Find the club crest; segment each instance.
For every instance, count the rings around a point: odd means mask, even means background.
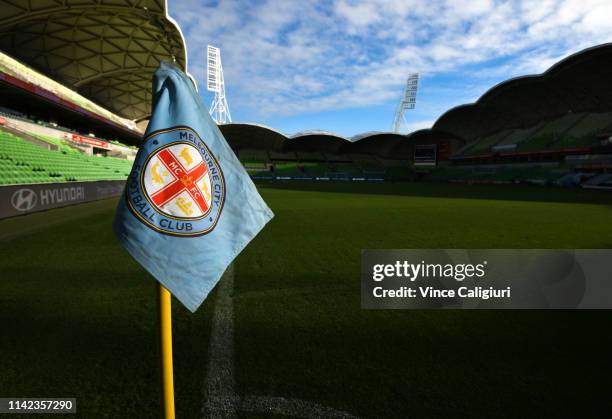
[[[178,236],[199,236],[208,233],[214,229],[222,210],[225,197],[225,183],[221,169],[216,159],[207,146],[192,129],[184,127],[154,132],[146,138],[133,166],[126,189],[126,197],[129,209],[143,223],[161,233]]]

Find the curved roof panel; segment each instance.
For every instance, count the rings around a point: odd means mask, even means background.
[[[296,138],[305,137],[313,137],[318,136],[333,137],[337,138],[346,139],[345,138],[332,132],[323,130],[305,130],[307,131],[302,131],[289,136],[288,138],[292,139]]]
[[[605,44],[583,50],[564,59],[555,64],[542,74],[519,77],[502,82],[485,92],[475,103],[458,106],[449,110],[438,119],[434,125],[434,129],[450,132],[469,140],[475,139],[507,128],[524,128],[534,125],[540,121],[557,117],[570,112],[604,112],[612,109],[612,87],[608,70],[612,64],[612,44]]]
[[[284,149],[285,151],[304,152],[312,152],[337,153],[348,141],[340,137],[326,136],[303,136],[290,139],[286,142]]]
[[[23,2],[0,0],[0,49],[123,117],[137,121],[148,117],[151,107],[151,77],[161,61],[176,61],[177,65],[187,71],[187,56],[184,38],[177,24],[167,14],[166,0],[42,0]]]
[[[329,132],[317,130],[303,132],[287,137],[282,133],[264,125],[248,123],[232,123],[218,126],[230,145],[236,150],[247,149],[265,150],[286,153],[300,152],[305,153],[348,154],[365,154],[378,156],[384,158],[411,158],[415,142],[429,143],[449,139],[464,143],[465,141],[453,134],[438,130],[426,129],[414,132],[408,135],[404,135],[391,132],[371,132],[358,135],[352,138],[357,140],[353,142],[347,139]]]
[[[610,83],[610,68],[612,64],[612,42],[587,49],[579,53],[570,56],[551,67],[546,73],[549,80],[557,86],[563,86],[571,95],[573,100],[570,106],[573,112],[600,112],[612,110],[612,83]]]
[[[348,142],[348,140],[331,132],[315,130],[310,131],[304,131],[290,136],[284,147],[284,151],[311,152],[336,153]]]
[[[347,139],[351,142],[355,142],[368,137],[385,133],[381,131],[370,131],[362,133],[353,136]]]
[[[441,140],[455,140],[461,143],[466,143],[463,139],[454,134],[439,130],[429,129],[420,129],[422,130],[415,131],[406,136],[403,141],[413,143],[419,142],[424,144],[437,142]]]
[[[364,135],[357,135],[355,141],[346,145],[342,150],[343,153],[356,154],[368,154],[377,155],[382,157],[386,156],[391,148],[406,137],[405,135],[391,132],[377,132]]]
[[[287,140],[286,136],[278,131],[263,125],[258,124],[240,123],[232,123],[218,126],[225,138],[234,149],[256,149],[280,151]]]

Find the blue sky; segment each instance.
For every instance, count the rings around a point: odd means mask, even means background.
[[[407,113],[403,132],[429,127],[440,115],[453,106],[474,101],[490,87],[511,77],[541,72],[562,58],[589,46],[612,41],[612,0],[527,0],[506,1],[484,0],[332,0],[325,1],[288,0],[168,0],[169,13],[180,25],[186,38],[189,57],[189,71],[196,79],[205,102],[210,105],[212,98],[204,83],[206,44],[221,47],[228,102],[234,122],[254,122],[267,125],[288,134],[311,129],[321,129],[348,136],[368,131],[389,131],[408,73],[419,72],[421,77],[416,109]]]

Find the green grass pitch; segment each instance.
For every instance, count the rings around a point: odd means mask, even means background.
[[[234,292],[236,389],[239,395],[274,396],[306,400],[364,417],[532,416],[584,417],[611,410],[610,392],[612,367],[610,327],[612,311],[371,311],[360,310],[360,250],[366,248],[612,248],[612,194],[602,192],[521,186],[499,187],[434,184],[392,184],[296,183],[259,183],[260,192],[277,216],[235,261]],[[155,326],[155,289],[153,280],[120,248],[109,228],[117,201],[107,200],[0,221],[0,396],[77,396],[79,417],[156,417],[159,404]],[[177,417],[201,417],[209,333],[215,298],[214,292],[194,316],[174,300],[174,352]]]

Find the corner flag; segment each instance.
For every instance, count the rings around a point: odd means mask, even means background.
[[[135,259],[192,312],[196,310],[216,284],[229,264],[274,215],[261,198],[250,178],[208,113],[189,78],[173,65],[162,63],[155,74],[153,82],[153,109],[151,118],[115,215],[113,229],[124,247]]]

